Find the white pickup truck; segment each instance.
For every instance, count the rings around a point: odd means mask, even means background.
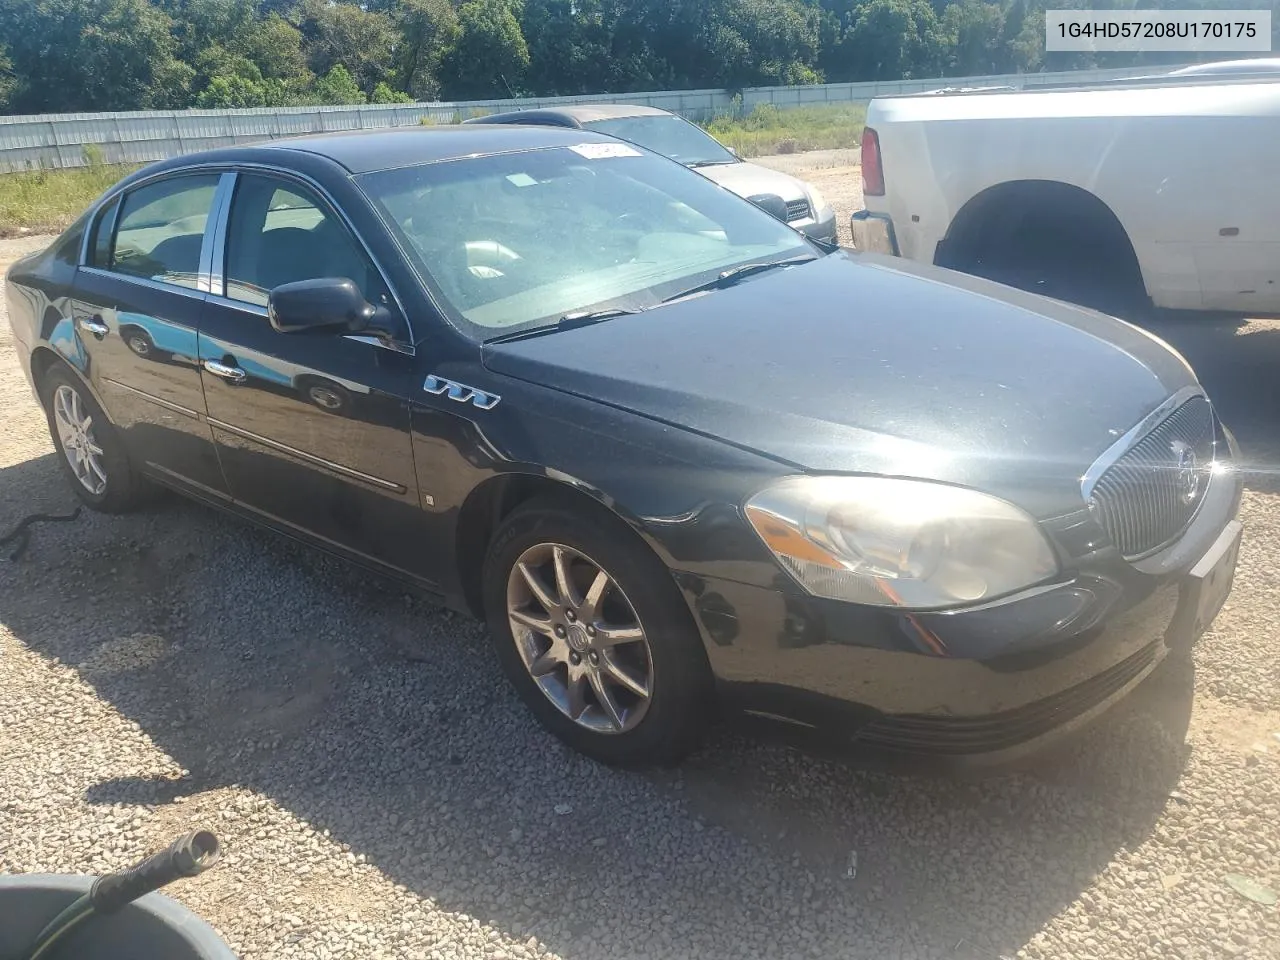
[[[950,91],[877,99],[871,103],[861,152],[866,209],[853,214],[854,247],[941,265],[1130,318],[1142,317],[1151,307],[1251,315],[1280,314],[1280,77],[1259,71],[1248,75],[1173,75],[1071,87]]]

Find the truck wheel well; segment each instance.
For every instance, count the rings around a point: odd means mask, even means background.
[[[484,618],[482,575],[485,558],[494,533],[501,522],[519,506],[534,499],[556,499],[574,508],[608,516],[615,523],[626,523],[618,514],[592,497],[562,482],[531,474],[505,474],[487,480],[470,493],[460,510],[456,530],[456,559],[462,593],[467,609],[480,620]]]
[[[935,255],[935,264],[1056,296],[1062,295],[1062,289],[1041,289],[1047,277],[1076,284],[1087,279],[1092,290],[1067,291],[1062,297],[1095,306],[1101,290],[1109,306],[1122,297],[1132,305],[1146,302],[1146,292],[1139,262],[1124,228],[1112,210],[1094,194],[1073,185],[1052,181],[1011,181],[986,189],[968,201],[955,217]]]

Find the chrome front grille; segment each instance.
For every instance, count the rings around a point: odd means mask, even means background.
[[[1215,428],[1211,404],[1201,394],[1187,399],[1124,450],[1085,491],[1091,511],[1126,559],[1136,559],[1159,550],[1177,537],[1192,520],[1208,485],[1215,455]]]
[[[787,221],[790,222],[808,218],[810,215],[810,206],[807,199],[800,199],[787,202]]]

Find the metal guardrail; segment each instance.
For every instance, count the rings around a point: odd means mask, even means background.
[[[1150,74],[1154,68],[1139,68],[798,86],[746,88],[737,96],[726,90],[715,89],[415,104],[0,116],[0,173],[35,168],[68,168],[88,165],[91,154],[105,163],[145,163],[216,147],[312,133],[418,125],[422,122],[448,124],[484,114],[510,110],[579,103],[617,103],[651,105],[700,121],[769,103],[784,108],[830,103],[867,103],[874,97],[928,91],[943,87],[1010,86],[1023,88],[1049,84],[1080,83]]]

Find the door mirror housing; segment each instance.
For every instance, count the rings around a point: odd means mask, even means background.
[[[296,333],[330,331],[345,333],[375,332],[381,334],[385,325],[384,311],[366,301],[354,282],[346,278],[325,277],[283,284],[270,291],[268,302],[269,321],[275,330],[282,333]]]

